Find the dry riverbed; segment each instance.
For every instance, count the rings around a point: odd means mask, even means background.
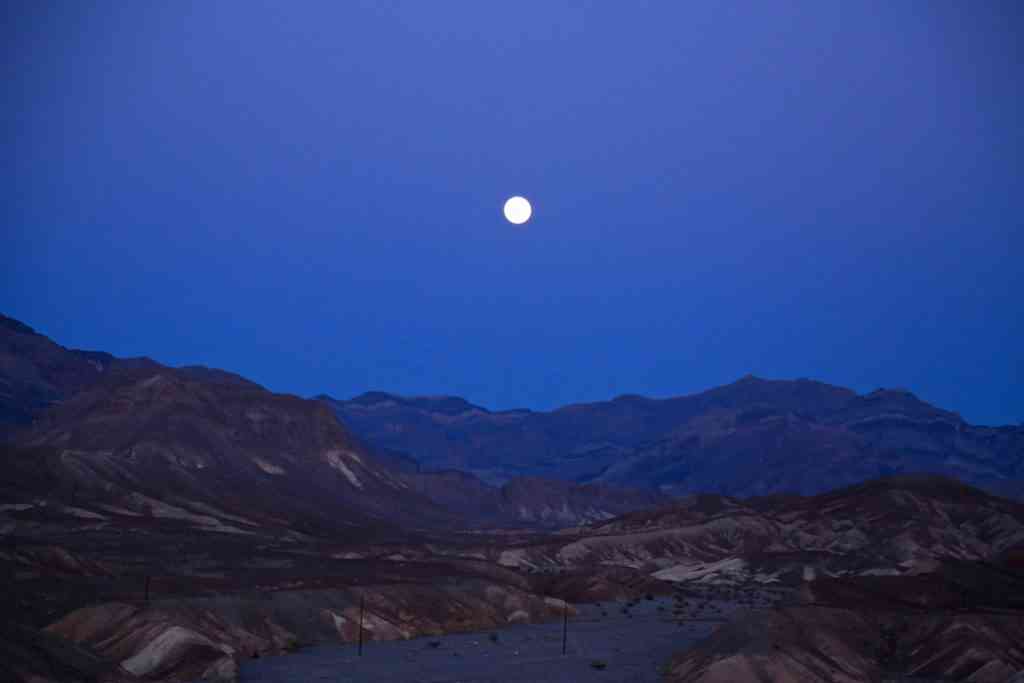
[[[491,633],[475,633],[364,643],[363,657],[358,657],[355,644],[308,647],[292,655],[246,661],[241,668],[241,683],[313,683],[320,680],[335,683],[379,683],[383,682],[424,683],[568,683],[602,681],[609,683],[640,683],[660,681],[662,668],[673,654],[709,635],[738,605],[732,601],[710,600],[690,604],[684,611],[668,597],[625,603],[577,605],[578,613],[568,621],[567,655],[562,655],[562,622],[516,625]]]

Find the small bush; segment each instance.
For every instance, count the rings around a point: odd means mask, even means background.
[[[497,643],[499,640],[499,635],[496,633],[492,633],[488,635],[489,639],[492,643]]]
[[[607,662],[600,660],[595,660],[590,663],[591,667],[597,670],[603,670],[607,668]]]
[[[645,599],[648,601],[653,601],[654,599],[654,595],[650,593],[648,593],[645,595]]]
[[[436,649],[440,647],[442,641],[438,640],[433,640],[428,642],[428,647]]]

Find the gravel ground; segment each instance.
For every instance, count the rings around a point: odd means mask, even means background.
[[[660,670],[672,655],[708,635],[737,606],[729,601],[710,601],[704,609],[687,609],[681,625],[673,620],[673,602],[670,597],[640,601],[624,612],[625,602],[578,606],[579,614],[569,619],[567,655],[562,656],[562,623],[515,625],[495,632],[498,640],[493,643],[488,633],[457,634],[400,641],[365,642],[363,656],[357,657],[355,644],[309,647],[293,655],[247,661],[241,667],[242,683],[302,683],[322,681],[337,683],[377,683],[385,681],[407,683],[568,683],[600,681],[608,683],[641,683],[661,681]],[[594,667],[604,662],[604,669]]]

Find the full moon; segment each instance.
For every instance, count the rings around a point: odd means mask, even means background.
[[[506,201],[504,205],[504,214],[507,220],[512,223],[517,225],[525,223],[529,220],[532,214],[532,208],[530,202],[525,198],[521,196],[513,196]]]

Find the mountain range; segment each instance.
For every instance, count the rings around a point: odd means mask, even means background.
[[[527,410],[490,411],[457,397],[405,397],[379,392],[366,393],[347,401],[321,396],[351,430],[373,445],[411,455],[424,470],[452,468],[472,473],[493,484],[524,475],[656,490],[672,495],[715,492],[727,495],[755,496],[781,492],[812,494],[878,477],[919,471],[948,475],[1001,495],[1024,496],[1024,426],[989,427],[969,424],[955,413],[929,405],[906,389],[881,389],[865,394],[811,380],[769,380],[748,376],[733,383],[693,395],[662,399],[623,395],[610,401],[570,405],[546,413]]]
[[[641,508],[654,500],[637,489],[675,496],[698,492],[750,497],[780,492],[811,494],[881,476],[926,472],[950,476],[1002,495],[1024,497],[1024,426],[982,426],[969,424],[956,413],[932,406],[905,389],[881,389],[865,394],[811,380],[769,380],[748,376],[733,383],[688,396],[658,399],[630,395],[603,402],[570,405],[548,412],[524,410],[491,411],[454,396],[405,397],[374,391],[343,401],[320,395],[347,430],[343,450],[371,452],[389,474],[373,481],[404,481],[415,491],[445,505],[455,501],[443,491],[458,483],[471,499],[490,498],[475,509],[480,517],[508,519],[518,493],[543,489],[550,498],[552,486],[528,485],[539,478],[590,486],[562,488],[558,504],[572,496],[581,512],[562,514],[562,521],[584,521],[627,511],[630,505],[586,511],[580,500],[601,487],[633,489]],[[18,433],[17,443],[39,445],[73,438],[67,433],[59,436],[42,423],[66,422],[89,399],[91,412],[100,409],[97,394],[114,391],[146,391],[143,382],[164,382],[167,397],[184,385],[208,387],[213,403],[228,394],[281,397],[233,374],[201,367],[168,368],[147,358],[121,359],[103,352],[66,349],[18,321],[0,315],[0,438]],[[550,499],[546,509],[512,514],[512,518],[556,519]],[[287,457],[287,449],[258,457],[273,469],[290,470],[273,459]],[[115,432],[139,430],[143,425],[119,424]],[[304,406],[296,396],[278,403]],[[236,414],[243,424],[255,423],[242,412]],[[431,483],[444,478],[444,488]],[[346,476],[338,465],[334,474]],[[162,394],[150,387],[149,396]]]

